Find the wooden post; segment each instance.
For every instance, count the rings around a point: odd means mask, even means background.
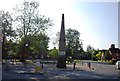
[[[75,63],[74,61],[73,66],[73,70],[75,70],[76,61]]]

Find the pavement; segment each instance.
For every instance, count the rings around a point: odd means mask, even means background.
[[[120,70],[116,70],[116,66],[114,65],[112,65],[100,62],[87,61],[83,61],[83,63],[80,62],[76,64],[75,71],[73,68],[73,64],[67,64],[67,68],[65,69],[60,69],[56,68],[56,64],[44,64],[44,66],[40,73],[33,73],[33,70],[34,66],[32,65],[28,65],[25,67],[22,65],[14,65],[10,71],[2,70],[2,78],[5,79],[31,79],[35,80],[40,79],[109,79],[116,80],[118,79],[119,71]],[[91,64],[91,68],[89,68],[87,63],[90,62]]]

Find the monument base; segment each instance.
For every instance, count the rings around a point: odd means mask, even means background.
[[[58,56],[57,68],[66,68],[66,57],[64,56]]]

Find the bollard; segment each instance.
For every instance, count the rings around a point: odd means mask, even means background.
[[[81,63],[83,66],[83,61]]]
[[[43,68],[43,61],[42,63],[41,68]]]
[[[76,62],[74,62],[73,66],[73,70],[75,70],[75,68]]]
[[[88,67],[91,68],[91,65],[89,61],[88,63]]]
[[[14,65],[14,60],[12,58],[11,63],[12,61],[12,65]]]

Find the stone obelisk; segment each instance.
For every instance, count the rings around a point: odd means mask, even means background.
[[[66,54],[65,50],[66,52],[65,43],[65,31],[64,18],[64,14],[62,14],[61,28],[60,33],[59,45],[59,49],[58,56],[57,68],[66,68]]]

